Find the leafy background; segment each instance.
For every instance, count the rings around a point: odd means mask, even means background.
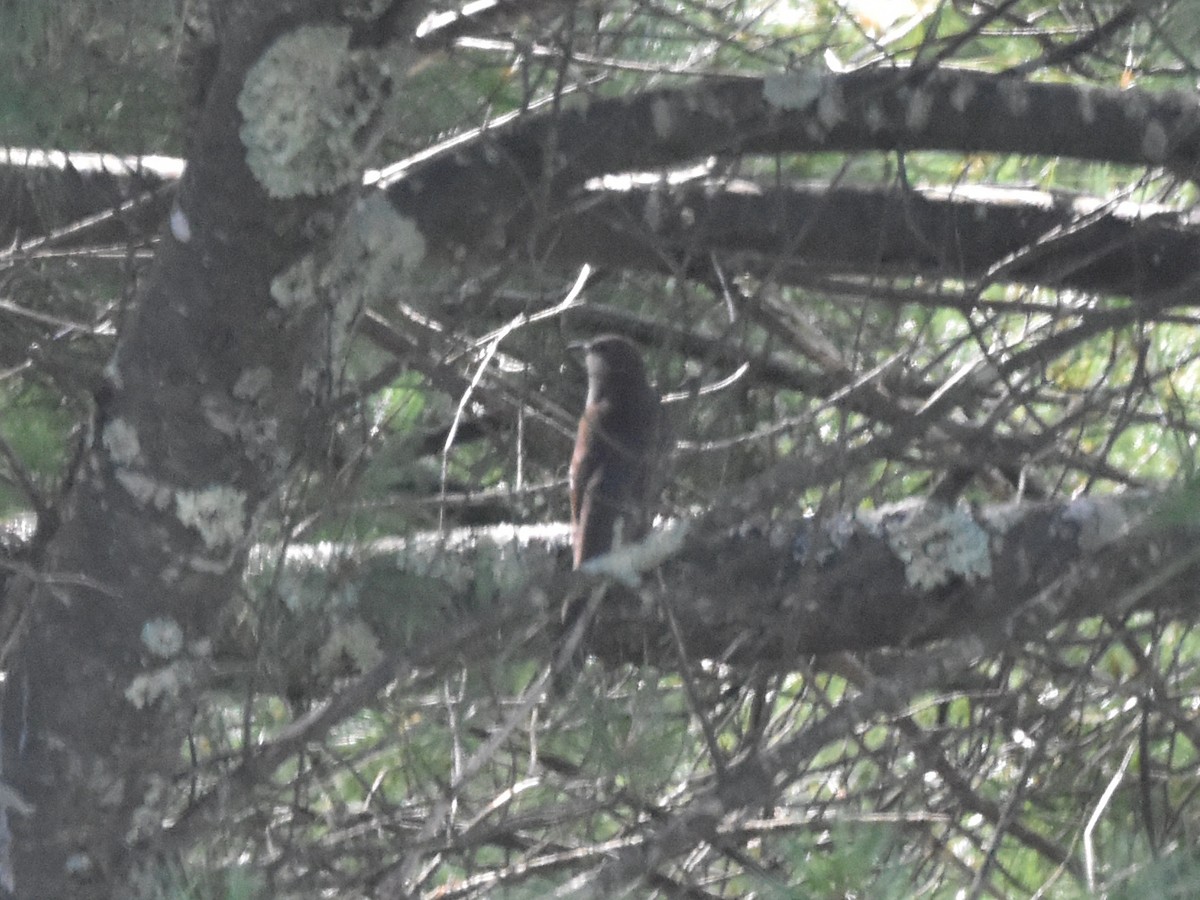
[[[1188,896],[1198,878],[1197,639],[1192,621],[1143,612],[1122,620],[1062,625],[1042,643],[1014,648],[886,721],[865,722],[794,772],[777,808],[737,821],[647,882],[646,895],[752,897]],[[727,760],[800,729],[853,694],[857,685],[819,664],[787,674],[706,667],[693,675],[589,664],[574,687],[464,774],[538,666],[517,650],[492,659],[450,657],[410,673],[317,746],[307,746],[259,785],[251,811],[206,832],[191,850],[146,878],[146,897],[367,896],[395,870],[398,848],[420,868],[422,896],[544,897],[697,794]],[[479,611],[454,607],[443,573],[398,573],[355,551],[372,540],[460,524],[560,521],[565,515],[565,454],[533,453],[483,393],[466,406],[471,427],[444,450],[462,393],[361,339],[344,374],[350,412],[301,469],[264,531],[267,545],[337,540],[344,553],[298,569],[269,554],[228,616],[226,678],[199,703],[178,778],[181,809],[255,747],[373,662],[385,630],[418,651]],[[582,93],[615,97],[716,74],[938,63],[1104,88],[1193,91],[1200,73],[1200,3],[666,3],[541,5],[450,53],[403,85],[405,104],[377,155],[382,166],[497,117]],[[587,305],[737,340],[747,353],[780,352],[809,374],[822,374],[773,327],[769,304],[798,311],[859,375],[897,357],[911,380],[937,386],[965,367],[1044,341],[1090,315],[1131,301],[996,282],[963,304],[967,285],[890,277],[857,284],[789,287],[740,273],[728,260],[729,285],[602,271],[588,285]],[[194,3],[5,1],[0,14],[0,131],[7,146],[173,155],[184,153],[193,40],[202,46],[207,7]],[[1186,487],[1194,476],[1198,363],[1195,316],[1184,307],[1103,330],[1011,378],[1004,401],[963,417],[992,417],[996,435],[1053,434],[1044,451],[1021,463],[1049,498],[1148,485]],[[0,275],[0,515],[51,509],[91,412],[91,396],[153,246],[141,245],[6,256]],[[671,408],[681,441],[665,511],[686,512],[786,455],[860,443],[879,423],[820,397],[751,377],[701,399],[695,389],[731,374],[713,360],[685,356],[667,342],[647,356],[658,386],[682,396]],[[1192,210],[1196,185],[1169,172],[1065,159],[913,152],[713,160],[713,170],[746,178],[880,184],[985,184],[1046,188]],[[479,339],[518,311],[551,307],[569,284],[563,273],[518,260],[474,279],[431,273],[423,306],[460,348],[448,367],[469,379]],[[580,328],[569,318],[512,334],[503,364],[483,381],[527,403],[547,401],[564,442],[582,393],[582,374],[563,353]],[[930,492],[951,461],[928,447],[881,459],[765,513],[870,507]],[[1128,11],[1128,23],[1101,41],[1051,64],[1038,61]],[[964,489],[971,503],[1014,499],[1014,485],[980,477]],[[495,572],[471,572],[480,607],[496,594]],[[1085,831],[1097,847],[1091,887],[1082,875]],[[1085,826],[1109,784],[1116,789],[1092,830]],[[730,295],[757,312],[729,321]],[[1195,515],[1193,495],[1183,491],[1178,515]],[[397,306],[376,311],[406,328]],[[453,825],[436,825],[449,803]]]

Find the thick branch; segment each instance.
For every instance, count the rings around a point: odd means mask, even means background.
[[[714,155],[905,149],[1045,155],[1143,166],[1168,164],[1190,173],[1200,158],[1200,105],[1192,95],[1019,82],[1016,78],[949,70],[920,75],[898,69],[838,75],[802,72],[759,79],[712,81],[532,115],[390,168],[382,181],[394,206],[436,253],[469,247],[471,264],[485,264],[540,234],[542,246],[572,265],[582,259],[675,271],[714,252],[747,254],[746,266],[795,282],[828,272],[868,276],[921,275],[1058,285],[1111,294],[1170,291],[1189,279],[1196,240],[1190,220],[1167,211],[1127,205],[1106,208],[1098,202],[1035,191],[959,189],[952,196],[926,191],[907,194],[843,187],[831,192],[805,187],[677,185],[662,193],[644,185],[579,193],[590,178],[682,166]],[[111,206],[117,173],[105,175],[96,208]],[[21,157],[13,161],[49,166],[55,160]]]
[[[361,177],[363,148],[354,131],[387,90],[383,66],[368,52],[347,56],[349,28],[320,19],[331,14],[324,3],[289,4],[283,13],[253,4],[240,7],[198,126],[198,140],[134,312],[126,322],[97,400],[96,421],[59,529],[46,550],[45,577],[12,579],[6,613],[23,619],[4,694],[4,777],[34,810],[14,822],[13,859],[19,897],[124,896],[132,843],[159,830],[188,710],[179,697],[207,663],[215,617],[240,580],[259,510],[281,484],[321,406],[321,390],[362,297],[338,280],[344,266],[361,273],[355,236],[334,232],[351,186]],[[320,243],[327,252],[319,259],[305,255]]]
[[[916,277],[965,281],[972,289],[994,282],[1018,282],[1183,303],[1194,301],[1200,233],[1190,215],[1161,207],[1100,203],[1091,198],[1041,191],[973,187],[896,190],[855,186],[724,184],[702,181],[668,187],[629,179],[621,186],[611,181],[586,193],[546,245],[563,264],[582,261],[711,279],[713,253],[734,266],[783,283],[810,284],[830,275],[872,278]]]
[[[416,164],[396,166],[384,181],[396,209],[413,218],[431,243],[469,247],[475,252],[519,246],[586,181],[602,175],[679,166],[715,155],[887,150],[934,150],[1043,155],[1138,165],[1172,165],[1190,173],[1200,159],[1200,102],[1191,94],[1107,91],[1069,85],[1029,83],[1008,77],[948,70],[919,74],[902,70],[872,70],[840,75],[805,71],[768,77],[710,81],[683,88],[647,92],[636,97],[598,100],[556,114],[529,117]]]
[[[725,531],[691,534],[680,553],[636,591],[611,584],[587,638],[588,648],[600,658],[676,668],[680,661],[662,610],[668,608],[677,620],[688,657],[793,669],[812,655],[883,648],[902,649],[958,636],[1019,632],[1014,624],[1032,599],[1052,584],[1065,584],[1053,621],[1122,614],[1133,608],[1172,609],[1187,617],[1195,614],[1191,577],[1194,528],[1186,525],[1164,525],[1149,517],[1153,498],[1132,494],[1055,503],[1012,503],[987,507],[947,506],[936,501],[907,503],[819,522],[781,520],[767,532]],[[580,590],[580,575],[567,573],[566,529],[527,528],[455,533],[448,542],[430,537],[343,549],[357,564],[358,622],[372,634],[372,653],[406,656],[407,641],[444,628],[435,609],[394,603],[398,587],[416,584],[437,608],[466,610],[481,605],[480,593],[502,584],[518,585],[483,601],[483,609],[536,603],[524,616],[557,615],[557,606],[569,592]],[[313,591],[304,608],[331,607],[317,599],[328,584],[329,552],[296,547],[293,580]],[[338,607],[338,620],[313,628],[320,640],[339,646],[348,636],[343,607]],[[303,666],[314,656],[342,659],[291,636],[283,636],[281,646],[309,646]],[[1067,577],[1078,571],[1088,576],[1071,583]]]

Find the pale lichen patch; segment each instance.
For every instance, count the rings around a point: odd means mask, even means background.
[[[76,852],[68,856],[64,864],[64,868],[67,875],[76,879],[83,879],[91,876],[95,868],[93,860],[91,856],[83,852]]]
[[[674,118],[671,105],[665,98],[659,97],[652,101],[650,108],[652,127],[656,136],[661,139],[665,139],[671,135],[674,125]]]
[[[211,395],[207,395],[201,398],[200,406],[206,422],[216,431],[221,434],[232,437],[236,435],[238,430],[237,418],[230,404],[221,398]]]
[[[973,82],[964,78],[958,81],[952,89],[950,93],[950,102],[953,109],[960,114],[965,113],[976,93],[976,89]]]
[[[140,806],[132,812],[130,819],[130,827],[125,836],[128,843],[131,845],[161,831],[167,798],[171,796],[170,785],[161,775],[151,775],[146,782],[146,789]]]
[[[802,69],[794,71],[770,74],[763,79],[763,97],[768,103],[781,109],[796,110],[807,109],[822,96],[825,77],[821,72],[813,69]]]
[[[118,469],[115,476],[118,482],[140,505],[152,507],[160,511],[164,511],[170,506],[172,494],[171,489],[163,485],[146,475],[125,469]]]
[[[105,365],[102,372],[104,378],[114,390],[120,390],[124,385],[124,381],[117,364],[117,359],[114,355]]]
[[[913,134],[923,131],[928,125],[933,107],[933,97],[929,92],[918,89],[912,92],[907,100],[905,119],[906,129]]]
[[[132,679],[124,694],[126,700],[137,709],[143,709],[163,698],[179,697],[184,681],[178,665],[172,664],[153,671],[139,674]]]
[[[102,755],[95,755],[73,764],[78,772],[83,772],[83,776],[88,792],[93,796],[100,807],[110,809],[117,807],[126,799],[127,783],[120,773],[114,769],[109,759]]]
[[[351,30],[346,26],[306,25],[285,33],[266,50],[247,75],[237,105],[244,121],[240,133],[246,149],[247,165],[272,196],[283,198],[331,192],[359,180],[381,104],[390,91],[390,76],[377,51],[349,49]]]
[[[887,116],[881,104],[872,100],[867,106],[864,115],[864,120],[868,129],[872,134],[876,134],[887,126]]]
[[[376,191],[359,201],[344,233],[339,237],[337,256],[343,263],[343,271],[347,278],[365,273],[369,278],[358,290],[371,298],[394,288],[398,278],[413,271],[426,257],[427,243],[415,221],[398,213],[383,191]]]
[[[316,284],[316,265],[312,255],[306,255],[291,266],[279,273],[271,282],[270,291],[271,297],[281,309],[288,313],[295,314],[317,303]]]
[[[128,420],[121,418],[114,418],[106,423],[103,431],[102,442],[112,462],[118,466],[129,466],[138,464],[142,461],[139,438],[135,428]]]
[[[177,517],[181,523],[196,530],[208,548],[215,550],[228,547],[244,537],[246,525],[246,496],[240,491],[228,485],[214,485],[199,491],[180,491],[176,496]]]
[[[314,394],[320,386],[324,370],[322,366],[315,364],[309,364],[302,369],[299,381],[297,386],[301,392],[309,394]]]
[[[1126,535],[1130,526],[1130,513],[1118,499],[1105,497],[1081,497],[1071,502],[1061,513],[1062,520],[1075,526],[1078,530],[1077,543],[1083,552],[1094,552]]]
[[[199,556],[189,556],[185,561],[187,568],[191,571],[207,575],[219,576],[228,572],[234,564],[234,559],[231,555],[221,559],[212,559]]]
[[[293,315],[324,301],[329,307],[334,319],[329,323],[330,334],[341,338],[350,320],[364,304],[391,293],[426,257],[427,243],[415,221],[398,213],[382,191],[375,191],[360,200],[321,258],[309,254],[274,277],[270,295],[286,314]]]
[[[1028,87],[1022,82],[1014,78],[1005,78],[1000,81],[998,89],[1007,111],[1014,118],[1024,116],[1029,110],[1031,103],[1031,97]]]
[[[342,622],[335,625],[328,638],[319,651],[318,658],[321,670],[325,672],[335,671],[343,659],[348,659],[357,672],[363,672],[375,665],[384,657],[376,636],[362,620],[355,619],[349,622]]]
[[[256,401],[270,386],[273,379],[273,372],[267,366],[258,366],[243,371],[235,383],[232,389],[233,396],[239,400]]]
[[[1097,112],[1095,94],[1089,87],[1079,87],[1079,97],[1080,117],[1084,123],[1090,125],[1094,124],[1097,118]]]
[[[917,590],[929,590],[958,579],[972,582],[991,577],[992,571],[989,533],[983,529],[965,507],[951,507],[936,503],[922,503],[909,507],[887,512],[872,527],[886,542],[898,559],[904,564],[906,581]]]
[[[825,82],[817,103],[817,119],[827,132],[848,118],[844,95],[839,82],[828,78]]]
[[[172,658],[180,653],[184,644],[183,632],[178,622],[171,618],[163,617],[147,621],[143,626],[141,634],[142,645],[153,655],[165,659]]]
[[[1028,504],[1015,500],[1010,502],[991,505],[981,508],[979,515],[990,533],[998,537],[1003,537],[1015,526],[1025,521],[1029,512]]]

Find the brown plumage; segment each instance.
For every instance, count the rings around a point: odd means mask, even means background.
[[[645,535],[653,518],[653,508],[664,462],[664,424],[660,397],[650,385],[641,356],[633,344],[621,336],[605,335],[585,342],[588,392],[570,465],[570,493],[574,567],[613,549],[616,542],[628,543]]]

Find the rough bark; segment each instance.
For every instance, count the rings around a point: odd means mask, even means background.
[[[416,219],[431,242],[467,246],[476,251],[523,245],[530,232],[545,226],[548,244],[559,229],[544,214],[563,207],[587,180],[614,173],[657,170],[718,155],[803,153],[824,151],[921,150],[1039,154],[1143,165],[1172,165],[1190,174],[1200,157],[1200,107],[1194,95],[1107,91],[1063,85],[1034,84],[1007,77],[957,71],[874,70],[842,75],[804,71],[768,77],[712,81],[680,89],[665,89],[627,98],[600,100],[491,132],[472,146],[388,171],[383,181],[396,208]],[[547,173],[551,176],[539,193],[527,190]]]
[[[386,97],[390,84],[370,52],[348,53],[353,28],[319,19],[330,14],[325,4],[293,4],[283,13],[248,3],[235,15],[201,116],[194,149],[156,254],[97,398],[97,415],[58,529],[47,547],[40,577],[18,579],[7,594],[9,615],[20,619],[4,692],[4,778],[33,809],[29,816],[9,816],[14,836],[8,886],[22,897],[128,896],[132,845],[156,832],[164,814],[164,789],[179,759],[189,685],[210,659],[213,622],[241,576],[255,520],[303,447],[329,388],[329,370],[338,364],[330,322],[344,332],[362,297],[337,290],[337,267],[362,249],[350,238],[331,240],[351,187],[361,179],[363,124]],[[318,243],[338,246],[317,262],[305,255]],[[355,106],[339,102],[338,89],[354,90]],[[347,110],[362,119],[338,120]]]
[[[1190,579],[1195,526],[1154,513],[1164,498],[1131,493],[1058,502],[1016,502],[984,506],[917,501],[821,520],[781,518],[760,528],[710,529],[696,522],[676,548],[666,534],[683,523],[663,525],[649,543],[661,542],[665,562],[635,590],[612,582],[586,642],[589,650],[610,661],[638,661],[676,670],[682,648],[688,657],[793,670],[814,654],[921,646],[964,635],[989,636],[998,631],[1020,632],[1017,624],[1040,593],[1080,572],[1079,590],[1059,592],[1056,622],[1147,609],[1169,610],[1189,619],[1196,610]],[[360,628],[378,654],[401,657],[411,654],[413,634],[439,633],[441,617],[428,609],[414,610],[394,601],[421,578],[421,594],[437,596],[445,609],[487,611],[506,609],[519,623],[557,613],[554,604],[581,585],[580,577],[567,575],[567,529],[472,529],[441,540],[433,536],[332,549],[296,548],[289,569],[312,597],[305,607],[315,609],[339,554],[356,560],[355,607],[341,606],[328,622],[311,630],[332,647]],[[683,648],[675,644],[664,615],[668,608],[678,626]],[[1096,582],[1108,586],[1103,593],[1086,588]],[[312,648],[322,659],[341,657]],[[280,642],[297,646],[294,634]],[[547,651],[557,635],[546,634]]]

